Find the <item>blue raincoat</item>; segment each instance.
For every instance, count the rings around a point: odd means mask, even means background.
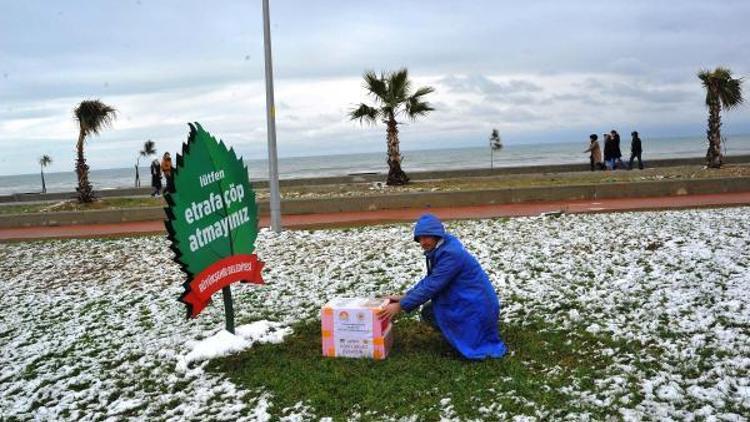
[[[459,240],[446,232],[440,220],[433,215],[425,214],[417,221],[414,231],[415,240],[424,235],[436,236],[442,239],[432,251],[426,252],[428,274],[411,289],[407,292],[399,303],[406,312],[410,312],[429,300],[432,300],[435,319],[437,324],[447,341],[467,359],[501,358],[506,352],[506,346],[499,336],[498,323],[500,304],[487,275],[478,262],[463,246]]]

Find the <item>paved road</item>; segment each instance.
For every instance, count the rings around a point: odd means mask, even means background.
[[[423,213],[430,212],[443,219],[465,219],[531,216],[551,212],[579,213],[618,212],[648,210],[724,207],[750,205],[750,192],[721,194],[695,195],[673,197],[627,198],[559,201],[462,207],[388,210],[297,215],[282,216],[282,226],[287,229],[303,229],[368,225],[396,222],[410,222],[416,220]],[[135,222],[115,224],[81,225],[0,229],[0,241],[59,238],[76,238],[126,236],[137,234],[165,233],[164,222],[160,221]],[[270,223],[268,217],[261,217],[259,227],[268,227]]]

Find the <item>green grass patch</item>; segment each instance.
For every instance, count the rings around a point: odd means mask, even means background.
[[[112,198],[101,198],[91,203],[81,204],[74,200],[69,200],[54,202],[10,205],[4,205],[0,206],[0,215],[19,214],[50,212],[81,211],[129,208],[160,207],[166,206],[165,200],[161,197],[114,197]]]
[[[505,358],[474,362],[463,359],[435,331],[413,319],[400,319],[395,326],[395,343],[390,355],[384,362],[366,359],[326,358],[321,356],[319,321],[307,322],[294,327],[295,332],[279,345],[258,345],[240,354],[211,362],[208,366],[210,371],[224,373],[240,386],[251,391],[266,390],[273,395],[270,413],[276,418],[284,415],[284,409],[302,401],[320,417],[329,416],[342,421],[357,413],[377,420],[377,416],[408,417],[416,414],[420,420],[438,420],[443,407],[439,401],[448,397],[455,413],[460,419],[489,417],[479,409],[492,404],[502,404],[502,410],[511,414],[533,414],[534,407],[561,417],[570,412],[583,410],[574,398],[568,396],[560,390],[574,382],[591,386],[613,360],[595,352],[603,345],[600,337],[595,337],[582,330],[568,332],[554,328],[540,320],[527,320],[522,324],[503,327],[503,337],[511,352]],[[584,409],[594,414],[607,415],[607,409]]]

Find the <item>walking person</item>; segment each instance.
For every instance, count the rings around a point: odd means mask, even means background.
[[[637,131],[633,131],[631,134],[632,138],[631,143],[631,155],[629,161],[629,170],[633,168],[634,159],[637,158],[638,160],[639,169],[643,170],[644,166],[642,160],[642,144],[641,140]]]
[[[391,319],[401,311],[410,312],[422,305],[421,314],[423,320],[442,333],[445,340],[466,359],[479,360],[489,358],[499,358],[505,355],[507,349],[499,333],[498,327],[500,304],[495,291],[487,275],[475,257],[468,252],[457,238],[446,232],[442,223],[438,218],[430,214],[424,214],[417,221],[414,230],[414,239],[423,249],[427,265],[427,275],[402,296],[389,296],[389,303],[378,313],[379,317]]]
[[[614,129],[610,131],[610,136],[612,137],[614,145],[615,167],[613,168],[620,168],[624,169],[625,167],[622,161],[622,154],[620,146],[621,139],[619,133]]]
[[[602,152],[598,142],[598,136],[595,134],[590,134],[590,143],[588,148],[583,153],[590,152],[590,169],[591,171],[604,169],[604,165],[602,162]]]
[[[608,133],[603,134],[604,140],[604,159],[605,165],[607,170],[614,170],[616,165],[616,148],[613,137]]]
[[[169,152],[165,152],[162,159],[161,164],[161,170],[164,176],[166,182],[166,186],[163,192],[174,192],[174,188],[173,169],[172,160]]]
[[[153,188],[152,197],[160,196],[162,189],[162,177],[161,166],[158,159],[154,159],[150,165],[151,179],[151,185]]]

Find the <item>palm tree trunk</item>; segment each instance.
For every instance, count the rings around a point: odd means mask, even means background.
[[[45,194],[46,194],[46,187],[44,175],[43,170],[43,166],[41,169],[42,193]]]
[[[88,172],[89,168],[84,157],[84,145],[85,135],[82,129],[79,134],[79,137],[77,145],[77,151],[76,172],[78,180],[78,185],[77,190],[79,203],[91,203],[95,198],[91,185],[88,179]]]
[[[398,134],[397,123],[394,117],[390,116],[387,122],[387,162],[389,167],[389,171],[386,184],[392,186],[396,186],[405,185],[410,180],[401,167],[401,159]]]
[[[139,163],[137,162],[135,166],[135,186],[136,188],[140,187],[139,171],[138,167]]]
[[[706,165],[710,168],[720,168],[722,164],[721,147],[721,137],[720,133],[721,121],[720,113],[721,107],[719,101],[718,96],[714,96],[716,97],[710,101],[709,108],[708,128],[707,132],[708,142],[708,148],[706,158]]]

